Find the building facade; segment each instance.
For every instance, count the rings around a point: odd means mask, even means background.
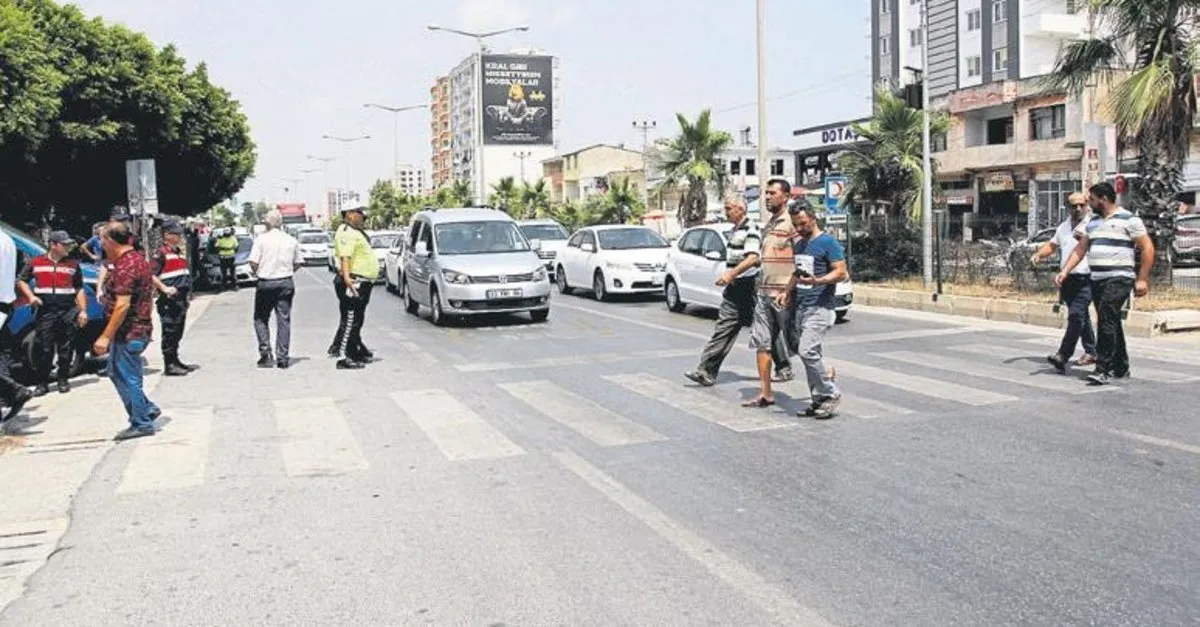
[[[395,176],[395,183],[398,191],[409,196],[420,196],[425,194],[430,190],[425,169],[416,166],[412,164],[399,164]]]
[[[542,176],[550,193],[551,202],[580,201],[590,196],[604,194],[616,179],[626,179],[639,195],[645,190],[645,161],[642,152],[619,146],[596,144],[572,152],[554,156],[541,162]]]
[[[450,121],[451,111],[451,92],[449,76],[440,76],[430,90],[431,102],[431,166],[430,170],[432,186],[436,189],[449,185],[453,180],[452,170],[451,127]]]

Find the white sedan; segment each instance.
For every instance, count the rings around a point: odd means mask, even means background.
[[[728,239],[734,227],[731,223],[717,223],[698,226],[685,231],[669,250],[667,257],[667,274],[664,285],[664,292],[667,306],[671,312],[682,312],[689,305],[715,309],[721,306],[724,288],[714,284],[717,278],[728,269],[726,261]],[[847,317],[853,298],[853,282],[849,278],[835,286],[835,311],[839,323]]]
[[[602,225],[582,228],[575,233],[557,255],[555,272],[557,285],[564,295],[575,289],[591,291],[599,301],[606,300],[610,294],[661,293],[666,275],[666,257],[670,247],[667,241],[655,231],[643,226],[621,225]]]

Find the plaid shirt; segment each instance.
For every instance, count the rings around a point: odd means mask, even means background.
[[[138,251],[130,249],[112,263],[112,267],[106,275],[103,303],[106,317],[112,316],[118,296],[130,296],[131,300],[129,312],[119,328],[113,341],[120,342],[151,339],[153,329],[152,316],[155,289],[153,284],[150,265]]]

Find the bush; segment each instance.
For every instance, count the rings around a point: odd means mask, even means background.
[[[856,281],[871,282],[883,281],[896,278],[905,278],[921,274],[922,266],[922,247],[920,231],[906,224],[890,224],[873,222],[865,233],[856,233],[852,236],[851,245],[850,271],[852,279]]]

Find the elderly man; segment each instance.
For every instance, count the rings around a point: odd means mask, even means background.
[[[726,260],[727,270],[717,281],[717,285],[725,286],[713,334],[703,351],[697,368],[684,375],[693,382],[706,387],[714,385],[720,368],[736,341],[742,327],[751,323],[754,315],[756,283],[759,272],[759,259],[762,238],[758,225],[746,217],[746,206],[740,197],[732,196],[725,201],[726,219],[735,226],[729,237]],[[791,365],[784,342],[780,340],[773,345],[772,357],[780,379],[791,378]]]
[[[289,356],[291,311],[295,293],[294,272],[305,263],[296,239],[282,230],[283,218],[279,210],[271,210],[264,216],[267,231],[256,238],[251,249],[249,262],[258,279],[255,293],[254,314],[254,325],[260,357],[257,367],[288,369],[291,363]],[[269,323],[272,311],[276,317],[276,350],[272,356]]]
[[[1061,373],[1065,373],[1068,361],[1075,352],[1077,344],[1081,341],[1084,355],[1074,363],[1079,367],[1096,364],[1096,338],[1089,312],[1092,299],[1089,267],[1085,258],[1070,273],[1060,288],[1059,300],[1068,306],[1068,317],[1067,326],[1057,352],[1048,356],[1047,360]],[[1060,257],[1060,268],[1065,268],[1077,244],[1075,232],[1079,225],[1090,221],[1091,217],[1087,195],[1078,191],[1068,197],[1070,216],[1057,227],[1054,237],[1041,246],[1032,256],[1030,261],[1034,266],[1057,251]]]

